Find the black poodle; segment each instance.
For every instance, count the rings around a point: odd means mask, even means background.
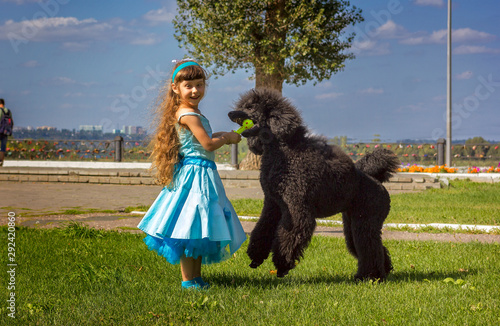
[[[252,261],[250,267],[255,268],[262,264],[272,250],[278,278],[285,276],[302,256],[311,239],[316,226],[315,218],[323,218],[342,212],[343,226],[347,248],[358,261],[358,269],[355,279],[363,279],[384,280],[392,268],[389,252],[382,244],[381,229],[390,209],[390,196],[381,183],[387,181],[400,164],[395,155],[390,150],[378,149],[354,163],[338,146],[329,146],[324,138],[310,135],[303,123],[300,114],[288,100],[275,91],[268,89],[258,89],[244,93],[228,115],[231,120],[241,125],[244,119],[252,119],[255,125],[241,134],[248,139],[249,150],[258,155],[262,155],[260,179],[265,198],[262,214],[251,235],[247,253]]]

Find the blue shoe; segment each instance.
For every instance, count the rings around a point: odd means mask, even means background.
[[[183,281],[182,284],[182,288],[187,289],[201,289],[202,287],[201,285],[196,282],[194,281],[196,280],[191,280],[189,281]]]
[[[202,278],[201,277],[197,277],[193,279],[193,281],[200,285],[202,289],[207,289],[211,286],[208,283],[204,282]]]

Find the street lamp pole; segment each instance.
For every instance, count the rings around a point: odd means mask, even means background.
[[[448,33],[447,56],[447,126],[446,149],[446,165],[451,168],[451,159],[452,155],[451,151],[452,143],[452,86],[452,69],[451,65],[452,59],[452,51],[451,47],[452,39],[452,27],[451,4],[451,0],[448,0]]]

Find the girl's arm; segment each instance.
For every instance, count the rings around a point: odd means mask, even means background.
[[[217,138],[221,136],[227,132],[216,132],[212,134],[212,138]]]
[[[199,117],[191,115],[182,116],[179,122],[187,126],[205,150],[210,151],[214,151],[219,148],[226,144],[237,143],[241,140],[241,136],[235,132],[221,133],[217,133],[213,135],[213,138],[210,138],[204,128]]]

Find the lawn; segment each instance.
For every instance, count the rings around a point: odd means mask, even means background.
[[[269,260],[256,270],[248,268],[249,260],[245,252],[247,243],[228,262],[203,267],[204,278],[212,285],[209,290],[199,292],[180,289],[180,267],[170,265],[154,253],[147,250],[142,241],[143,235],[100,231],[73,224],[63,229],[39,229],[21,228],[16,230],[16,320],[19,325],[246,325],[496,325],[500,323],[500,244],[419,242],[415,241],[384,241],[391,253],[395,270],[384,283],[352,281],[357,262],[346,251],[343,239],[315,236],[301,261],[287,277],[279,279],[270,272],[274,269]],[[2,291],[1,325],[13,325],[5,304],[8,297],[7,291]],[[0,227],[1,246],[7,247],[7,227]],[[0,278],[5,289],[8,273],[2,272]],[[4,267],[8,257],[4,252]]]
[[[477,183],[466,180],[451,181],[449,188],[433,189],[415,193],[404,193],[391,195],[391,211],[385,223],[418,223],[422,224],[435,223],[490,225],[500,226],[500,183]],[[232,201],[238,215],[259,216],[263,206],[263,200],[240,199]],[[341,215],[336,215],[328,219],[341,220]]]

